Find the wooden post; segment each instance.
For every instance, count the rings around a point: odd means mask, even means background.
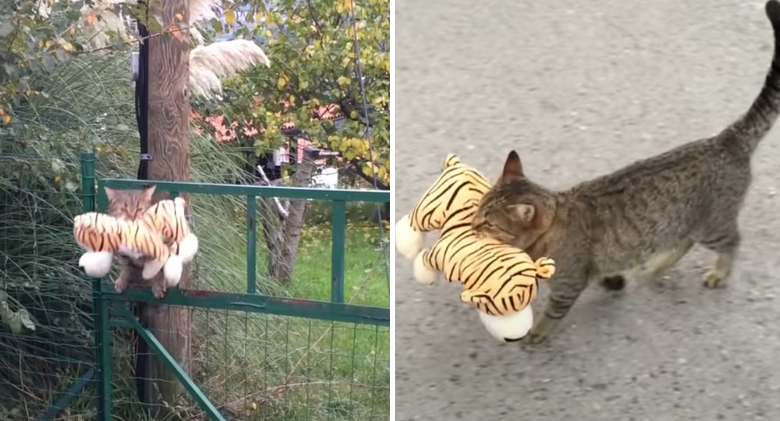
[[[190,97],[188,88],[189,72],[189,34],[186,29],[189,18],[189,2],[185,0],[157,0],[149,2],[149,18],[153,19],[152,15],[162,16],[163,34],[151,33],[149,41],[148,127],[149,153],[153,156],[148,166],[148,179],[153,180],[176,181],[189,181],[191,172],[189,129]],[[152,332],[165,347],[179,362],[186,371],[190,370],[190,314],[187,308],[160,306],[146,321]],[[154,356],[149,357],[149,377],[153,383],[147,385],[148,403],[154,405],[150,414],[156,419],[165,419],[170,411],[163,407],[164,403],[174,406],[183,389],[172,373]],[[179,286],[186,289],[189,279],[189,269],[187,264]],[[160,199],[167,198],[167,194],[161,195]],[[189,202],[187,195],[181,195]]]

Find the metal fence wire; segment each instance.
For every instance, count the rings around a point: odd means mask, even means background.
[[[376,224],[351,221],[357,209],[352,201],[331,207],[328,193],[298,190],[295,194],[321,199],[311,202],[291,283],[281,285],[267,277],[268,254],[261,231],[250,219],[254,209],[262,219],[263,202],[254,186],[213,186],[213,191],[193,183],[171,183],[181,192],[190,194],[200,249],[191,269],[190,287],[198,294],[172,289],[157,311],[184,311],[191,320],[189,361],[184,370],[223,420],[388,420],[390,416],[390,355],[387,239],[378,235]],[[133,322],[125,318],[134,301],[155,302],[148,291],[131,291],[117,295],[108,281],[98,286],[84,277],[76,262],[82,252],[72,239],[72,218],[83,211],[81,188],[33,175],[29,167],[37,161],[10,155],[0,157],[0,258],[0,397],[0,420],[98,420],[97,395],[109,389],[112,420],[142,421],[151,408],[137,397],[133,360]],[[162,403],[184,420],[212,419],[184,387],[176,400]],[[107,363],[99,365],[95,311],[93,302],[108,307],[109,322],[106,327]],[[327,210],[346,209],[343,227],[334,226]],[[108,180],[112,187],[129,188],[137,181]],[[341,288],[342,302],[331,302],[334,284]],[[83,162],[73,160],[63,163],[76,173]],[[336,283],[331,268],[340,262],[343,269]],[[254,279],[257,293],[247,293],[247,280]],[[340,258],[331,252],[334,245],[343,247]],[[104,200],[96,188],[98,209]],[[100,381],[107,372],[108,387]],[[341,238],[342,244],[332,244],[334,238]],[[159,354],[150,359],[159,363]]]

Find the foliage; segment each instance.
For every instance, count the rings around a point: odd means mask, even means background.
[[[390,117],[389,112],[390,90],[390,27],[389,2],[381,0],[311,0],[301,1],[279,0],[268,2],[245,0],[242,12],[228,10],[225,15],[227,27],[214,18],[213,23],[215,30],[265,41],[272,64],[270,69],[258,68],[247,71],[247,78],[235,79],[226,85],[225,97],[231,104],[226,115],[241,126],[261,128],[265,133],[253,142],[258,151],[280,147],[287,135],[281,128],[283,124],[290,123],[318,146],[340,152],[348,163],[357,166],[366,177],[377,176],[385,185],[389,185],[390,163]],[[365,116],[360,80],[357,76],[357,54],[358,46],[368,112]],[[343,126],[319,117],[336,109],[344,116]],[[367,130],[369,124],[373,146],[373,164],[370,159]],[[234,24],[241,14],[247,22],[235,29]]]

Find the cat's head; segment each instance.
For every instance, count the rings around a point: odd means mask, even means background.
[[[153,185],[139,190],[117,190],[106,187],[105,190],[108,200],[108,208],[107,213],[111,216],[124,220],[135,220],[153,205],[153,198],[156,186]]]
[[[473,229],[479,234],[494,238],[500,241],[523,248],[529,247],[545,232],[549,229],[554,217],[556,208],[554,196],[552,192],[532,182],[524,175],[519,155],[515,151],[511,151],[508,156],[501,175],[492,188],[482,197],[480,204],[472,222]]]

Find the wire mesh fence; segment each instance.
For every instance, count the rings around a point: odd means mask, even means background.
[[[349,323],[327,322],[301,318],[192,308],[192,354],[189,363],[192,379],[226,418],[236,420],[389,420],[389,327]],[[127,344],[122,347],[113,346],[115,388],[133,389],[136,379],[127,361],[132,361],[132,348]],[[139,414],[154,408],[141,406],[135,396],[114,401],[114,419],[137,420]],[[193,420],[206,419],[205,414],[195,406],[185,393],[180,400],[166,404],[174,407],[179,416]],[[125,332],[117,332],[116,336],[126,336]]]

